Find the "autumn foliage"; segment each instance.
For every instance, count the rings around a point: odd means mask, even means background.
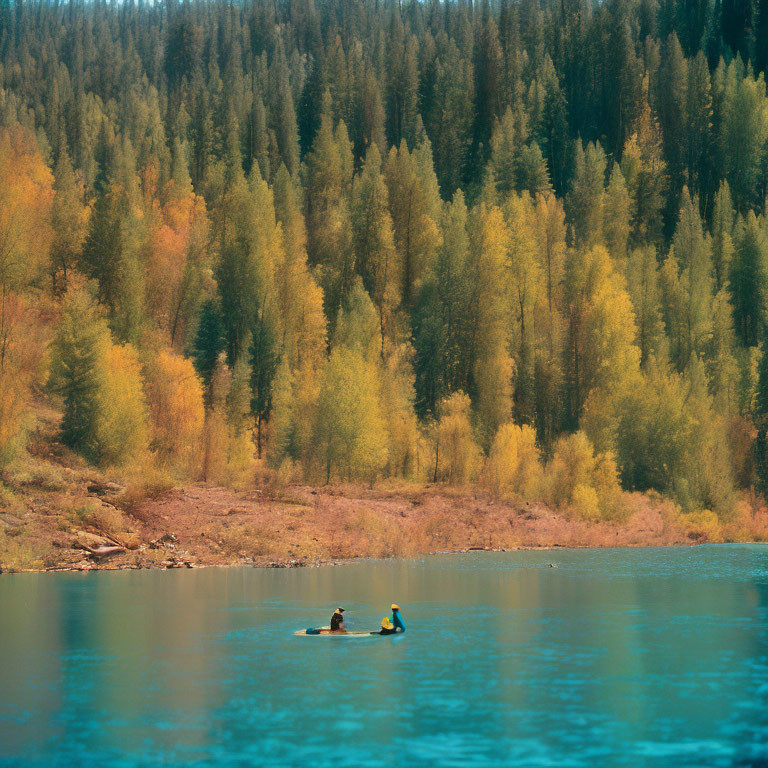
[[[734,10],[725,6],[702,28],[681,4],[598,5],[586,15],[574,7],[461,4],[361,5],[352,15],[257,1],[244,7],[201,2],[173,9],[143,4],[13,5],[0,12],[15,34],[4,37],[0,70],[0,470],[23,460],[38,409],[61,414],[59,438],[71,451],[100,466],[140,467],[171,479],[247,484],[265,476],[318,483],[391,481],[486,487],[491,494],[521,502],[539,498],[574,519],[623,519],[626,492],[661,493],[678,503],[691,528],[727,531],[739,505],[768,491],[768,176],[768,99],[762,50],[763,22],[749,18],[743,37],[733,34]]]

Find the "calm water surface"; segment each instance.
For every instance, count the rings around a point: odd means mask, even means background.
[[[687,549],[591,550],[445,556],[413,561],[359,563],[347,567],[300,570],[222,569],[2,576],[0,580],[0,765],[58,766],[63,765],[380,766],[392,761],[404,766],[768,766],[768,547],[731,545]],[[393,600],[400,603],[409,631],[397,638],[340,639],[292,636],[296,629],[327,622],[336,603],[345,607],[355,629],[375,628]]]

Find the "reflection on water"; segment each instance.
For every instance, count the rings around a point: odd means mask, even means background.
[[[687,549],[555,551],[437,557],[414,561],[359,563],[348,567],[301,570],[223,569],[3,576],[0,580],[0,765],[147,765],[156,764],[377,766],[394,759],[401,765],[468,766],[528,765],[595,766],[768,765],[768,550],[755,544]],[[374,629],[393,600],[401,604],[409,632],[400,637],[360,639],[293,637],[294,630],[327,622],[335,605],[344,605],[353,628]]]

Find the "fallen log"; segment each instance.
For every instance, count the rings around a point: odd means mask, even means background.
[[[120,546],[108,546],[90,547],[86,545],[81,545],[81,548],[88,552],[91,557],[97,560],[119,553],[125,553],[125,548]]]

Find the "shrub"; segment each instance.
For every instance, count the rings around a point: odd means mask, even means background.
[[[584,433],[578,432],[560,438],[556,443],[552,460],[548,466],[546,482],[549,487],[549,501],[558,506],[569,506],[576,512],[586,511],[588,519],[622,517],[626,512],[623,504],[623,500],[616,463],[611,453],[603,453],[595,456],[591,443]],[[600,514],[594,514],[595,510],[591,496],[585,488],[593,489]],[[576,498],[576,488],[581,488],[578,493],[578,504]]]
[[[597,492],[593,487],[588,485],[578,484],[573,490],[570,505],[573,512],[582,519],[594,521],[600,519],[600,505]]]
[[[536,432],[530,425],[519,426],[509,421],[499,429],[492,443],[487,467],[489,484],[494,492],[498,494],[510,493],[526,498],[536,497],[540,493],[542,472],[539,453],[536,443]]]
[[[679,520],[681,525],[689,538],[696,541],[719,542],[723,541],[722,528],[718,516],[710,510],[704,510],[681,514]]]
[[[469,397],[462,392],[457,392],[440,402],[440,419],[436,433],[435,446],[435,461],[438,478],[455,485],[462,484],[470,481],[476,473],[480,458],[480,450],[475,440],[470,420],[470,411],[471,405]]]
[[[120,511],[113,507],[101,504],[103,505],[93,505],[85,514],[85,522],[94,527],[108,534],[114,534],[125,530],[126,525],[124,517]]]
[[[574,490],[577,485],[590,485],[595,464],[595,460],[592,446],[586,435],[582,431],[560,437],[556,443],[552,459],[547,467],[549,492],[549,499],[554,505],[561,506],[568,504],[572,498]]]

